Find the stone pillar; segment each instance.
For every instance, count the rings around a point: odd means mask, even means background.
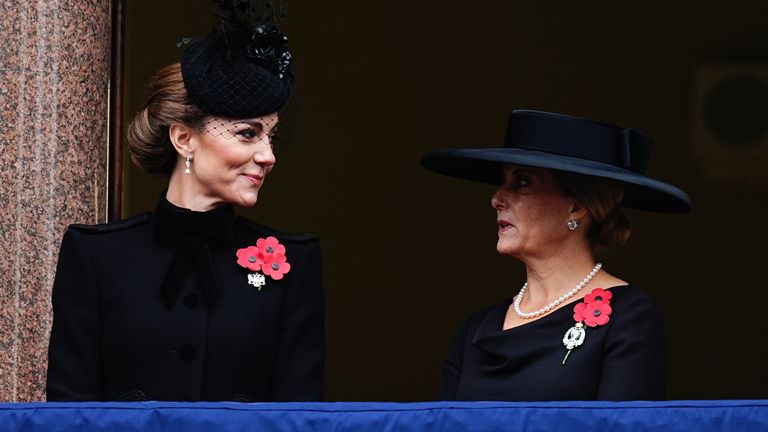
[[[50,298],[60,241],[67,225],[71,223],[97,223],[106,221],[107,159],[107,127],[110,66],[110,0],[0,0],[0,151],[0,401],[44,401],[48,341],[52,316]]]

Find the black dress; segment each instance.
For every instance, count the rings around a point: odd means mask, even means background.
[[[573,308],[577,301],[567,305],[544,317],[521,326],[502,331],[504,321],[511,299],[488,309],[475,313],[463,324],[443,365],[443,385],[440,399],[449,400],[529,401],[575,400],[658,400],[664,398],[666,381],[666,360],[663,315],[647,294],[631,286],[612,287],[613,298],[609,301],[612,311],[608,324],[597,327],[587,327],[585,342],[573,350],[563,366],[562,361],[567,351],[562,340],[567,330],[574,325]]]
[[[47,392],[49,401],[150,400],[212,401],[221,400],[258,401],[309,401],[322,399],[324,351],[324,309],[321,254],[317,238],[310,235],[292,235],[278,232],[241,217],[235,218],[231,205],[206,212],[193,212],[175,207],[162,197],[156,211],[118,222],[93,226],[73,225],[64,233],[53,291],[54,316],[49,349]],[[267,279],[261,290],[248,283],[249,271],[237,264],[236,251],[269,236],[275,236],[286,249],[285,254],[292,269],[280,280]]]

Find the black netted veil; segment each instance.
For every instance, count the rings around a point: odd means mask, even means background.
[[[287,38],[278,31],[277,24],[282,18],[279,2],[244,0],[216,0],[221,9],[217,14],[221,21],[221,28],[189,46],[182,56],[181,67],[184,83],[191,100],[207,114],[230,118],[255,118],[279,111],[285,105],[294,89],[294,79],[291,67],[291,56],[287,47]]]
[[[276,75],[255,63],[243,55],[244,48],[231,51],[227,49],[227,38],[223,33],[217,32],[192,44],[184,53],[181,63],[183,79],[189,95],[193,102],[208,114],[233,118],[247,118],[258,117],[275,112],[282,108],[288,97],[289,89]],[[235,42],[230,39],[230,45]]]

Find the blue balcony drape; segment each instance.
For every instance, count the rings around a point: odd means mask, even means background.
[[[174,431],[185,432],[274,431],[278,432],[333,431],[398,432],[421,431],[631,431],[642,430],[690,432],[697,431],[768,431],[768,400],[712,400],[705,401],[625,402],[550,402],[528,403],[474,402],[430,402],[408,403],[364,402],[314,403],[265,403],[261,404],[157,402],[131,403],[12,403],[0,404],[0,431],[48,432],[67,431]]]

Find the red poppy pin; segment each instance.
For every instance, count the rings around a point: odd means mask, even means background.
[[[257,241],[256,245],[238,249],[236,253],[237,259],[237,264],[255,273],[248,274],[248,284],[254,286],[260,291],[266,283],[266,279],[265,275],[270,277],[275,280],[280,280],[290,271],[291,267],[287,260],[285,253],[286,249],[275,237],[270,236],[265,239],[260,237]]]
[[[576,324],[568,330],[563,338],[563,342],[567,350],[561,365],[564,365],[573,349],[583,344],[586,335],[585,326],[592,327],[602,326],[608,323],[612,309],[610,306],[611,292],[600,288],[596,288],[583,298],[583,301],[574,306],[574,313],[573,317],[576,322]]]

